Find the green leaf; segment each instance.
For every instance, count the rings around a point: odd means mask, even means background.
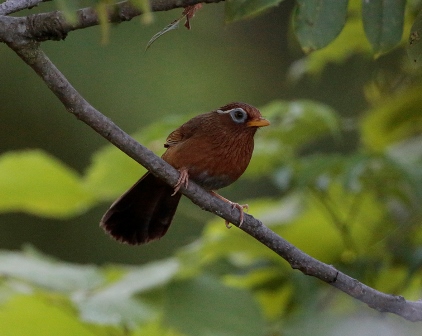
[[[420,111],[422,104],[421,86],[417,86],[401,92],[397,95],[384,100],[381,104],[368,112],[366,117],[362,120],[361,129],[363,142],[369,149],[380,152],[385,150],[389,146],[399,142],[422,134],[422,115]]]
[[[303,50],[307,53],[324,47],[336,38],[344,27],[346,21],[348,0],[297,0],[297,7],[294,16],[294,28],[300,44]]]
[[[265,326],[262,314],[255,300],[249,292],[241,289],[225,286],[214,278],[207,276],[201,276],[193,279],[175,282],[170,285],[167,291],[166,296],[167,300],[164,306],[164,319],[167,324],[176,329],[188,335],[203,335],[216,336],[220,335],[229,336],[257,336],[265,334]]]
[[[81,315],[82,320],[91,323],[102,325],[108,325],[123,326],[126,328],[134,329],[138,325],[153,319],[157,313],[148,305],[135,298],[126,296],[118,296],[114,293],[107,292],[101,295],[97,295],[85,301],[77,302]]]
[[[145,169],[135,161],[117,148],[111,145],[108,145],[97,151],[92,157],[92,162],[85,174],[85,185],[94,192],[99,199],[109,200],[114,198],[118,195],[122,193],[132,185],[145,173]]]
[[[395,47],[401,40],[403,31],[405,6],[406,2],[405,0],[372,0],[370,1],[362,1],[362,12],[364,29],[367,37],[376,53],[383,53]]]
[[[296,246],[317,259],[327,263],[350,262],[349,258],[353,260],[357,255],[369,252],[375,252],[376,248],[381,249],[380,244],[375,248],[373,243],[389,229],[385,219],[383,206],[372,191],[367,190],[357,193],[346,190],[338,181],[333,181],[327,190],[322,192],[310,191],[304,195],[305,209],[295,220],[286,225],[279,228],[276,232]],[[318,232],[318,244],[313,244],[315,237],[315,232]],[[346,251],[351,255],[342,255]],[[348,230],[348,237],[344,232]],[[380,230],[380,224],[384,230]]]
[[[42,216],[53,217],[67,217],[81,212],[94,203],[93,195],[84,187],[77,173],[54,158],[41,150],[27,150],[29,151],[11,152],[7,153],[0,156],[0,212],[17,211],[22,211]]]
[[[132,269],[118,281],[98,291],[94,294],[87,297],[83,296],[74,299],[80,309],[82,318],[86,321],[107,325],[124,325],[133,329],[137,324],[151,319],[156,314],[154,310],[139,299],[136,299],[135,295],[164,285],[173,277],[178,269],[178,262],[173,259],[162,261],[149,264]]]
[[[255,139],[255,150],[250,164],[246,172],[248,176],[260,175],[271,172],[282,164],[292,159],[297,151],[304,145],[312,142],[324,136],[331,136],[338,139],[340,129],[338,117],[333,109],[326,105],[309,100],[289,101],[274,101],[260,109],[264,117],[271,121],[271,125],[261,130]]]
[[[355,53],[371,54],[371,47],[365,35],[360,17],[360,11],[354,7],[349,9],[347,24],[336,39],[325,48],[316,51],[307,56],[303,61],[296,64],[290,71],[290,75],[293,79],[298,78],[304,73],[307,72],[316,74],[322,70],[327,63],[334,62],[338,63],[342,62]]]
[[[225,18],[226,22],[231,22],[247,18],[253,17],[272,7],[276,6],[284,0],[227,0],[225,3]]]
[[[314,140],[324,135],[329,135],[336,138],[339,136],[340,127],[339,126],[339,120],[335,111],[327,105],[309,100],[299,100],[290,102],[278,101],[274,101],[261,109],[263,114],[271,121],[271,125],[265,134],[267,138],[272,138],[280,140],[285,145],[290,145],[296,148]]]
[[[87,290],[95,288],[104,281],[102,276],[95,266],[83,266],[69,263],[53,261],[46,257],[32,251],[24,254],[16,252],[0,252],[0,275],[15,278],[31,283],[32,285],[46,288],[57,291],[66,292],[81,290]]]
[[[35,336],[39,335],[84,336],[90,336],[97,335],[94,328],[90,328],[79,321],[76,315],[71,313],[70,305],[64,309],[62,300],[59,304],[54,304],[54,300],[38,295],[17,295],[1,306],[0,313],[0,328],[2,336],[29,335]]]
[[[413,165],[406,165],[405,161],[399,160],[393,156],[379,155],[371,155],[360,154],[349,157],[349,164],[345,167],[344,178],[345,186],[350,186],[352,190],[376,190],[383,198],[399,200],[407,205],[412,204],[415,194],[421,197],[422,193],[420,189],[422,182],[422,175],[418,168],[413,171],[407,169],[411,167],[416,168],[421,166],[414,163]],[[402,146],[401,150],[406,150]],[[419,140],[419,145],[422,143]]]

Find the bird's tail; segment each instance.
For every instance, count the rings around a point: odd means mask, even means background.
[[[143,177],[118,199],[112,204],[101,220],[100,225],[103,229],[115,239],[124,243],[133,244],[141,244],[161,238],[167,231],[171,223],[181,197],[180,192],[172,196],[173,188],[152,174],[147,172]]]

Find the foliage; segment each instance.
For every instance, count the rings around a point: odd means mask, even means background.
[[[346,22],[348,0],[326,1],[313,1],[299,0],[297,3],[297,7],[294,18],[295,29],[299,42],[306,53],[325,47],[341,32]]]
[[[0,205],[1,212],[19,210],[39,215],[55,217],[61,217],[73,215],[82,211],[93,204],[93,196],[89,190],[84,187],[80,177],[74,171],[46,153],[40,150],[31,150],[20,152],[10,152],[2,155],[0,161],[1,180]]]
[[[349,0],[333,0],[329,1],[319,0],[297,0],[292,22],[295,34],[302,49],[307,53],[322,49],[324,50],[308,59],[310,71],[319,71],[326,61],[342,61],[351,54],[359,50],[365,53],[379,55],[386,53],[408,40],[409,57],[417,64],[421,54],[420,39],[421,33],[420,28],[421,14],[414,18],[413,13],[418,7],[418,0],[410,1],[406,12],[406,0],[381,0],[371,1]],[[284,0],[225,0],[225,22],[232,22],[255,17],[280,4]],[[107,18],[109,12],[117,1],[113,0],[92,0],[92,5],[96,7],[99,16],[102,33],[102,42],[107,44],[110,34],[110,25]],[[57,7],[63,11],[70,22],[74,22],[76,18],[77,3],[61,0],[57,0]],[[137,7],[144,13],[141,17],[142,23],[149,24],[153,21],[149,0],[132,0],[133,5]],[[146,49],[157,39],[164,34],[177,28],[180,21],[185,15],[172,22],[161,31],[154,35],[148,43]],[[336,41],[348,41],[349,43],[338,42]],[[413,21],[413,27],[409,27]]]
[[[136,267],[120,266],[80,266],[52,260],[29,248],[22,253],[4,251],[0,256],[0,271],[2,275],[3,317],[8,320],[14,319],[16,314],[32,309],[37,312],[28,320],[54,320],[58,327],[65,324],[69,334],[120,334],[129,329],[134,336],[149,330],[149,335],[258,335],[282,322],[287,329],[298,313],[316,315],[315,305],[323,300],[316,291],[310,289],[311,280],[303,278],[288,268],[279,257],[238,230],[227,230],[219,219],[213,219],[197,242],[181,250],[176,258]],[[272,121],[272,127],[260,132],[255,156],[247,173],[248,179],[256,179],[264,173],[273,176],[276,185],[288,194],[274,198],[250,200],[249,205],[255,215],[276,232],[309,254],[325,262],[340,265],[351,274],[380,290],[392,293],[406,293],[407,298],[416,299],[420,293],[419,286],[422,274],[417,267],[421,261],[414,249],[420,242],[422,235],[413,235],[419,222],[411,220],[399,225],[395,218],[398,207],[410,215],[420,214],[417,205],[422,199],[421,154],[409,162],[403,162],[393,146],[397,140],[407,143],[415,135],[413,131],[401,132],[401,137],[387,142],[388,146],[378,146],[373,124],[389,123],[388,134],[402,128],[401,123],[388,121],[413,119],[414,126],[420,122],[420,116],[411,113],[403,114],[402,96],[385,105],[397,107],[384,112],[381,104],[370,111],[360,125],[362,136],[369,135],[357,151],[349,154],[327,153],[300,155],[301,148],[324,136],[341,143],[341,122],[333,108],[310,101],[275,101],[261,108],[262,113]],[[69,209],[61,209],[66,214],[77,214],[81,205],[88,207],[102,199],[115,197],[140,173],[138,167],[110,144],[94,155],[92,164],[84,177],[72,176],[72,183],[57,182],[64,194],[71,195],[82,189],[93,190],[84,197],[66,200]],[[1,162],[9,161],[21,167],[41,166],[47,174],[58,176],[69,174],[70,169],[38,150],[3,155]],[[136,138],[157,151],[160,147],[158,139],[181,122],[178,117],[163,123],[152,124]],[[26,333],[29,327],[25,322],[5,327],[5,335]],[[334,305],[345,304],[344,299],[326,288],[321,288],[321,293],[329,291],[333,301],[326,309],[329,317]],[[26,188],[36,190],[42,182],[43,174],[36,170],[37,175],[25,181]],[[51,197],[52,204],[37,215],[61,217],[53,205],[60,196]],[[0,166],[1,176],[11,176],[9,165]],[[36,323],[30,330],[42,334],[45,327]],[[17,199],[22,192],[8,188],[10,195]],[[126,177],[110,185],[111,175]],[[407,99],[419,101],[418,95],[407,94]],[[312,301],[316,304],[306,308],[302,303]],[[0,189],[5,189],[10,180],[4,180]],[[22,205],[21,211],[33,211]],[[8,209],[6,204],[0,204],[4,211]],[[36,197],[22,200],[28,202]]]
[[[418,72],[402,66],[396,77],[406,77],[396,85],[380,84],[372,78],[365,87],[369,107],[350,122],[336,108],[311,100],[274,100],[260,109],[273,124],[257,133],[255,155],[244,177],[249,183],[270,183],[274,191],[263,197],[248,199],[251,212],[276,232],[315,258],[335,265],[354,277],[379,290],[417,300],[421,294],[421,257],[422,147],[421,80]],[[352,324],[356,335],[365,324],[367,334],[379,332],[381,324],[380,315],[363,312],[362,306],[327,286],[290,269],[282,259],[235,228],[227,230],[219,217],[210,221],[196,242],[180,250],[171,258],[140,266],[112,265],[78,265],[55,260],[27,246],[22,252],[1,251],[0,256],[0,329],[3,335],[169,335],[317,335],[338,334]],[[20,211],[34,215],[60,219],[79,215],[105,200],[112,200],[142,174],[142,168],[109,144],[95,153],[84,174],[80,174],[51,155],[39,149],[9,152],[0,156],[0,212]],[[302,47],[308,51],[319,49],[292,66],[291,74],[322,74],[330,63],[347,61],[352,54],[377,55],[387,52],[401,42],[403,27],[410,27],[413,15],[405,13],[404,1],[383,1],[363,2],[363,8],[355,1],[322,2],[301,0],[293,15],[293,25]],[[161,155],[164,136],[190,117],[185,115],[149,125],[136,133],[134,138]],[[226,19],[230,21],[253,16],[281,1],[226,1]],[[389,327],[397,334],[418,333],[419,327],[388,319]],[[353,135],[358,139],[357,144],[346,150],[341,146]],[[323,141],[331,144],[330,150],[315,149]]]
[[[406,15],[405,10],[406,0],[379,0],[371,1],[349,0],[296,0],[296,6],[293,16],[293,25],[296,36],[303,50],[307,53],[323,48],[335,41],[339,34],[355,23],[356,18],[364,29],[364,35],[371,46],[373,52],[377,55],[385,53],[396,47],[402,41]],[[257,16],[280,4],[284,0],[225,0],[225,18],[228,23]],[[112,0],[97,0],[97,8],[100,18],[102,29],[103,42],[107,42],[109,34],[109,24],[107,18],[107,12],[112,4],[116,2]],[[406,40],[410,38],[411,56],[416,62],[420,55],[419,48],[420,35],[419,26],[420,17],[418,17],[410,35],[406,36]],[[144,23],[152,23],[152,18],[148,0],[132,0],[133,4],[138,7],[144,12],[143,19]],[[159,37],[169,31],[177,28],[177,24],[182,19],[178,19],[154,36],[148,44],[147,48]],[[68,16],[70,20],[74,20],[74,5],[70,6],[64,1],[59,1],[59,6]],[[352,41],[358,39],[361,49],[365,44],[360,40],[359,36],[351,37]],[[350,47],[358,47],[355,43],[345,50],[354,50]],[[411,1],[409,7],[413,9]]]

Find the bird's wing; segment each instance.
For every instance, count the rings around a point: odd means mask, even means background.
[[[182,141],[184,140],[184,135],[180,128],[176,129],[176,130],[169,134],[164,145],[166,148],[176,145]]]
[[[201,124],[201,120],[197,117],[195,117],[190,120],[169,134],[164,145],[165,148],[170,148],[168,147],[174,146],[180,143],[193,136],[198,128]]]

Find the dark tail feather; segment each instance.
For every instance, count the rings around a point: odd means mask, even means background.
[[[101,220],[100,226],[115,239],[122,242],[135,245],[144,243],[161,238],[167,231],[170,225],[178,205],[181,196],[180,192],[172,196],[173,188],[150,173],[146,173],[142,178],[117,200],[110,207]]]

